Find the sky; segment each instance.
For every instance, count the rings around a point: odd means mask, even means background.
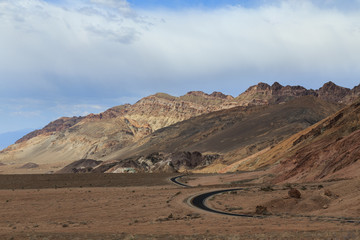
[[[360,83],[360,0],[183,0],[4,0],[0,0],[0,125],[0,133],[41,128],[51,121],[63,116],[77,116],[101,112],[113,106],[135,102],[141,98],[159,92],[164,92],[177,96],[183,95],[188,91],[199,90],[209,93],[217,91],[236,96],[259,82],[273,83],[277,81],[284,85],[301,85],[308,88],[318,89],[326,82],[332,81],[341,86],[352,88]]]

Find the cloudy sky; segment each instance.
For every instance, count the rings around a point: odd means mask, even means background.
[[[284,85],[302,85],[316,90],[329,80],[339,85],[351,88],[360,83],[360,0],[177,0],[0,0],[0,115],[0,133],[25,129],[41,128],[50,121],[62,116],[84,115],[92,112],[97,113],[116,105],[135,102],[142,97],[158,92],[165,92],[178,96],[192,90],[201,90],[205,92],[219,91],[236,96],[259,81],[270,83],[277,81]]]

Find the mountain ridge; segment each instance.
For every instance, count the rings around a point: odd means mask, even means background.
[[[247,109],[266,108],[273,105],[283,104],[301,97],[310,96],[334,104],[338,104],[338,108],[360,94],[360,85],[352,89],[342,88],[331,82],[327,83],[321,88],[317,90],[309,90],[300,86],[283,86],[276,82],[270,86],[264,82],[250,87],[236,98],[219,92],[208,94],[201,91],[192,91],[180,97],[176,97],[163,93],[157,93],[141,99],[133,105],[127,104],[113,107],[99,114],[90,114],[84,117],[60,118],[50,123],[42,129],[32,132],[20,139],[14,144],[0,152],[0,162],[11,164],[34,162],[44,164],[50,161],[54,163],[67,158],[67,162],[95,157],[96,160],[104,159],[112,153],[134,144],[146,144],[146,137],[157,131],[181,122],[190,120],[195,117],[203,116],[220,111],[224,111],[236,108],[241,112]],[[194,131],[201,131],[192,127],[188,127]],[[216,130],[216,125],[210,132]],[[212,134],[205,136],[206,138]]]
[[[238,106],[261,105],[276,104],[288,101],[293,98],[301,96],[312,95],[328,101],[348,104],[354,100],[357,96],[360,96],[360,85],[356,86],[352,89],[340,87],[330,81],[317,90],[307,89],[301,86],[283,86],[276,81],[271,85],[261,82],[256,85],[251,86],[244,92],[235,98],[230,95],[226,95],[220,92],[215,92],[208,94],[201,91],[191,91],[182,96],[177,97],[164,93],[157,93],[141,99],[132,105],[128,104],[121,105],[110,108],[102,113],[96,114],[92,114],[82,117],[63,117],[53,121],[40,130],[36,130],[19,139],[16,143],[20,143],[38,135],[57,131],[66,130],[84,119],[93,119],[114,118],[127,115],[137,121],[144,122],[144,118],[135,112],[146,113],[141,110],[157,103],[163,108],[168,107],[173,107],[171,104],[159,101],[158,99],[163,99],[167,101],[179,101],[182,105],[186,104],[191,111],[173,120],[164,120],[160,123],[152,119],[150,124],[155,130],[189,118],[195,116],[206,113]],[[152,117],[151,114],[147,114],[146,118]],[[177,111],[182,112],[178,105]]]

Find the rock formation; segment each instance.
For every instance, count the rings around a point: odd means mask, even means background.
[[[238,170],[249,169],[255,169],[267,166],[274,166],[273,170],[276,174],[275,183],[282,182],[322,181],[332,179],[353,177],[358,176],[360,153],[360,144],[358,140],[360,136],[360,98],[357,101],[318,123],[290,137],[272,148],[246,160],[238,164]],[[277,165],[273,164],[280,163]]]
[[[288,192],[288,196],[291,198],[295,198],[297,199],[301,198],[301,194],[300,191],[294,188],[291,188]]]

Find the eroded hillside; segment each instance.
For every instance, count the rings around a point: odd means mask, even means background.
[[[292,182],[311,181],[317,181],[358,176],[360,153],[360,143],[358,140],[360,136],[360,98],[351,105],[344,108],[333,115],[283,141],[271,149],[264,151],[260,154],[252,156],[246,159],[242,159],[234,163],[232,169],[241,170],[253,170],[268,166],[274,165],[273,170],[276,174],[275,182],[279,182],[288,181]]]

